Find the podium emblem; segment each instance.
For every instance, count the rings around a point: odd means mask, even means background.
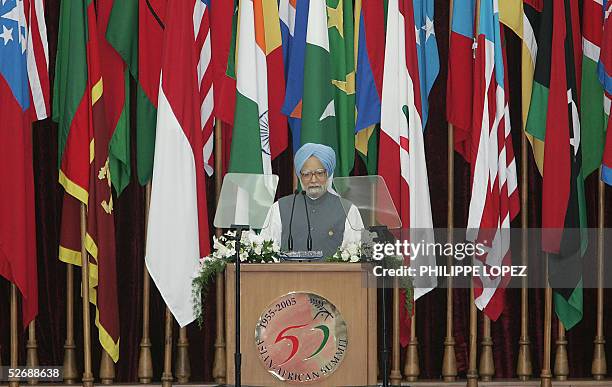
[[[325,298],[313,293],[301,292],[294,292],[280,297],[273,302],[262,312],[255,329],[255,341],[258,355],[264,367],[278,379],[295,384],[318,382],[330,375],[339,368],[348,348],[347,327],[345,321],[336,307]]]

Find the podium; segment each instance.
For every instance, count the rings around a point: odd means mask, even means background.
[[[310,386],[358,386],[375,385],[377,381],[377,335],[376,286],[366,286],[366,274],[360,263],[280,263],[276,264],[241,264],[241,324],[242,384],[254,386],[285,386],[306,383]],[[320,306],[322,310],[335,308],[345,323],[346,346],[343,339],[339,339],[341,361],[337,363],[338,357],[331,359],[331,363],[321,359],[320,368],[336,366],[335,370],[320,378],[322,372],[284,374],[283,379],[293,379],[294,381],[283,380],[272,374],[265,364],[265,345],[261,338],[261,318],[280,299],[277,309],[294,305],[297,296],[299,306],[304,297],[313,305],[319,305],[321,300],[327,300],[332,306]],[[225,273],[226,355],[226,383],[234,385],[235,294],[235,265],[228,265]],[[293,349],[297,344],[297,340],[286,327],[284,336],[273,334],[276,339],[290,337],[282,344]],[[324,357],[326,350],[328,356],[333,356],[333,349],[325,350],[322,343],[318,355],[313,357],[311,364]],[[288,307],[281,312],[277,311],[276,316],[283,316],[287,323],[291,323],[291,309]],[[323,335],[310,329],[304,337],[322,337]],[[310,353],[309,343],[303,343],[299,350],[304,353]],[[315,340],[314,349],[318,346],[319,340]],[[301,358],[291,350],[296,359]],[[311,381],[303,382],[312,376]],[[282,317],[276,317],[277,323]],[[333,345],[331,341],[325,347]]]

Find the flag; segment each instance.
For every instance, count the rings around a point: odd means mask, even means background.
[[[434,26],[434,0],[414,0],[414,11],[415,31],[420,83],[421,95],[421,102],[423,118],[423,129],[425,129],[428,118],[428,97],[432,87],[439,72],[439,60],[437,44]]]
[[[166,17],[158,107],[152,188],[147,237],[146,262],[150,274],[167,305],[182,328],[194,320],[191,292],[191,279],[198,266],[199,258],[206,256],[210,250],[206,199],[204,147],[207,139],[201,123],[206,115],[201,112],[202,106],[211,111],[211,107],[201,104],[207,74],[200,72],[207,67],[200,64],[208,62],[205,40],[209,33],[209,11],[211,0],[189,0],[181,3],[180,7],[168,7]]]
[[[522,126],[526,136],[533,150],[533,155],[538,169],[541,174],[543,165],[544,145],[543,140],[529,133],[526,129],[532,98],[532,90],[534,86],[534,73],[538,56],[538,45],[542,37],[540,32],[542,4],[542,0],[506,0],[499,3],[499,20],[509,27],[522,39],[521,56],[521,90],[522,112]],[[546,112],[546,99],[540,94],[540,83],[535,85],[537,96],[534,101],[534,112]],[[546,63],[548,59],[541,55]],[[546,45],[542,48],[547,52]]]
[[[214,88],[219,91],[215,95],[215,107],[214,111],[215,117],[219,118],[222,122],[226,123],[229,130],[229,137],[231,137],[231,126],[233,123],[235,115],[236,93],[236,77],[235,70],[237,29],[238,21],[238,0],[231,0],[217,3],[211,9],[211,21],[212,29],[215,33],[212,34],[214,55],[213,56],[213,63],[215,67]],[[228,136],[223,136],[224,147]]]
[[[474,62],[472,46],[474,41],[475,0],[455,0],[453,4],[449,44],[447,90],[446,103],[446,113],[448,122],[454,126],[454,136],[455,148],[468,162],[471,151],[469,148],[472,113],[473,83],[472,79]]]
[[[152,173],[154,152],[156,116],[161,64],[161,46],[165,25],[165,17],[167,0],[123,0],[113,2],[113,7],[106,32],[106,38],[111,46],[116,50],[126,64],[132,77],[137,80],[136,99],[136,161],[138,182],[143,186],[150,181]],[[112,145],[117,141],[113,136]],[[126,104],[129,94],[126,92]],[[118,106],[117,101],[112,102]],[[115,151],[112,146],[111,153]]]
[[[546,29],[552,29],[550,36],[550,57],[547,71],[549,90],[542,90],[547,93],[547,109],[543,136],[545,149],[544,153],[542,205],[543,250],[549,254],[549,282],[554,291],[555,312],[566,329],[570,329],[582,319],[582,292],[581,259],[586,249],[586,237],[585,233],[586,221],[584,187],[582,168],[582,147],[580,134],[579,103],[580,87],[578,83],[580,71],[580,47],[578,13],[578,4],[576,0],[555,1],[545,0],[542,12],[551,25],[540,25]],[[544,71],[538,73],[540,64],[540,55],[543,45],[539,44],[538,61],[536,65],[536,79],[545,75]]]
[[[381,123],[379,165],[379,173],[384,178],[396,208],[399,210],[403,228],[410,229],[411,239],[418,240],[412,237],[413,233],[422,230],[431,230],[433,226],[426,163],[424,149],[419,73],[416,46],[414,16],[411,0],[389,0],[388,6],[381,111]],[[436,278],[423,278],[413,281],[415,300],[436,286]],[[400,313],[402,328],[400,332],[402,345],[408,345],[410,317],[402,307]],[[417,257],[410,264],[431,265],[432,261],[423,262],[424,257]],[[433,236],[429,233],[424,234],[429,237],[424,243],[433,243]]]
[[[96,307],[96,322],[101,346],[116,363],[119,357],[119,324],[116,273],[114,224],[108,149],[110,140],[110,130],[106,121],[99,36],[93,0],[77,0],[61,3],[55,80],[53,93],[53,120],[58,122],[58,153],[60,166],[59,181],[65,191],[62,215],[59,255],[60,260],[77,265],[82,265],[81,249],[80,206],[85,205],[87,209],[86,239],[85,244],[88,253],[86,259],[89,265],[89,290],[90,300]]]
[[[603,181],[612,186],[612,135],[611,124],[609,119],[610,111],[610,101],[612,97],[612,23],[609,16],[612,11],[612,1],[608,0],[604,0],[604,6],[602,11],[604,15],[602,45],[602,55],[600,55],[598,66],[598,77],[605,91],[604,100],[604,106],[607,122],[607,131],[605,148],[603,156],[602,169],[601,177]]]
[[[469,205],[467,239],[482,244],[485,250],[484,254],[475,256],[475,264],[482,266],[511,266],[510,237],[510,223],[519,212],[519,203],[516,168],[512,140],[509,109],[509,93],[503,30],[499,22],[498,0],[480,0],[478,13],[473,81],[473,93],[472,124],[468,159],[471,165],[471,196]],[[499,276],[493,277],[484,275],[475,279],[475,305],[495,322],[503,311],[505,302],[505,289],[511,276]]]
[[[582,79],[580,119],[581,123],[581,140],[585,149],[590,150],[583,153],[583,173],[585,178],[601,166],[603,152],[605,141],[606,118],[604,110],[604,96],[602,86],[598,79],[597,68],[600,55],[604,13],[602,3],[594,0],[583,0],[582,56]]]
[[[313,1],[309,4],[308,22],[305,51],[302,112],[302,128],[300,134],[301,144],[312,142],[328,145],[335,150],[338,161],[335,172],[335,176],[348,176],[354,165],[355,81],[353,39],[353,21],[352,2],[340,0]]]
[[[38,311],[37,264],[32,139],[31,122],[46,118],[49,110],[49,88],[47,36],[44,15],[44,5],[42,0],[18,1],[4,1],[0,7],[0,115],[2,119],[0,130],[2,137],[0,144],[0,178],[3,182],[0,187],[0,275],[16,285],[22,297],[22,321],[24,328],[34,319]]]
[[[236,93],[236,111],[232,136],[232,156],[230,156],[230,171],[272,174],[271,160],[283,151],[287,145],[287,118],[280,113],[281,104],[284,98],[284,78],[277,75],[283,73],[281,34],[277,3],[273,0],[241,0],[239,4],[239,23],[237,32]]]
[[[281,20],[281,30],[283,42],[283,46],[284,60],[286,72],[286,89],[285,98],[281,110],[283,114],[287,116],[292,135],[292,145],[294,153],[298,150],[301,145],[302,106],[304,91],[304,76],[306,48],[306,42],[310,5],[310,0],[280,0],[279,9],[279,16]]]
[[[380,123],[380,108],[382,92],[382,84],[384,65],[385,30],[384,21],[384,8],[382,2],[368,1],[363,6],[361,0],[357,0],[355,4],[355,40],[356,60],[356,106],[355,147],[366,165],[368,174],[373,175],[377,173],[378,149],[378,133],[376,125]]]
[[[130,162],[130,108],[129,91],[130,79],[129,70],[118,52],[108,40],[106,36],[112,9],[115,3],[121,3],[125,6],[135,2],[107,0],[101,0],[98,4],[99,31],[100,37],[100,55],[106,95],[105,104],[107,119],[110,129],[111,136],[109,152],[109,165],[112,183],[118,197],[129,183],[131,171]],[[132,30],[122,31],[121,39],[129,40],[133,34],[137,33],[137,23],[129,23],[125,26]],[[124,17],[116,10],[112,16],[116,17]],[[115,23],[112,25],[116,28],[119,24]],[[109,31],[111,36],[114,31]]]

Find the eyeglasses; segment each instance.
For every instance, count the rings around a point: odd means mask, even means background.
[[[307,170],[300,172],[300,174],[302,178],[307,180],[311,179],[313,175],[320,179],[324,178],[327,174],[327,171],[324,169],[316,169],[318,170],[310,171],[312,170]]]

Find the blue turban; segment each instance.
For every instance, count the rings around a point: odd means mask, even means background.
[[[294,161],[295,172],[298,177],[306,160],[313,156],[314,156],[320,160],[327,172],[328,176],[331,176],[334,172],[336,164],[336,158],[335,151],[330,147],[325,145],[312,143],[307,143],[302,146],[299,149],[295,154]]]

